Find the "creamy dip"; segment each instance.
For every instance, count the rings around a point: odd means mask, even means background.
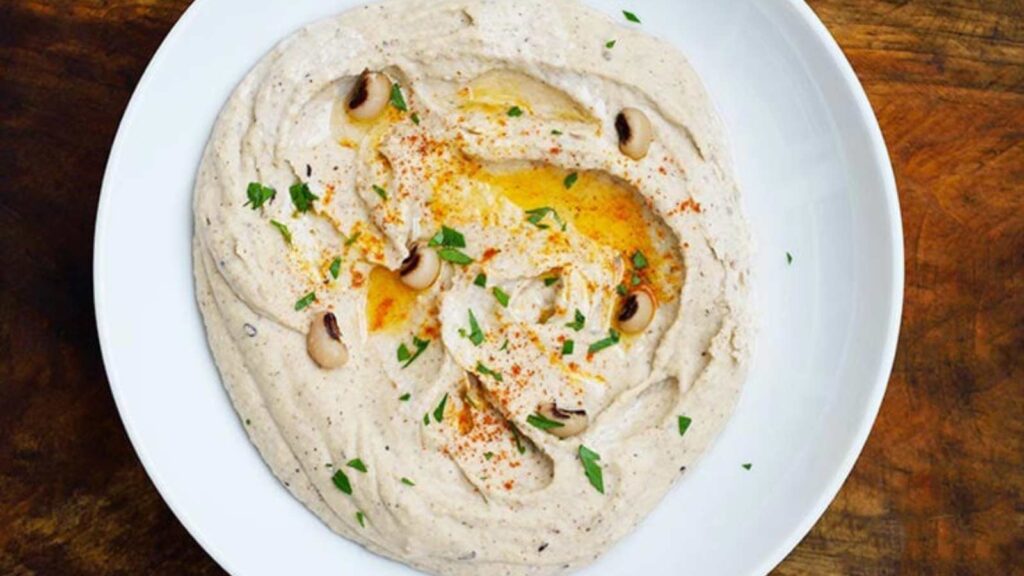
[[[194,257],[199,302],[222,379],[251,439],[286,487],[336,532],[390,558],[435,574],[557,574],[588,563],[636,526],[713,440],[734,406],[749,358],[748,237],[718,120],[694,71],[672,47],[572,1],[403,0],[363,7],[306,27],[284,41],[262,60],[236,89],[216,123],[196,183]],[[370,119],[357,119],[357,105],[373,105],[363,72],[385,80],[387,105]],[[637,159],[624,153],[624,137],[652,136]],[[410,269],[441,264],[416,287]],[[623,110],[634,110],[650,127],[624,121]]]

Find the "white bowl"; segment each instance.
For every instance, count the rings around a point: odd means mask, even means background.
[[[902,300],[902,233],[895,183],[878,125],[859,83],[832,38],[804,3],[786,0],[631,0],[626,6],[602,0],[593,3],[618,20],[624,7],[641,16],[643,29],[674,42],[701,74],[725,124],[756,246],[755,297],[760,327],[753,367],[735,415],[708,455],[678,483],[641,527],[582,574],[765,574],[799,542],[834,497],[863,446],[880,404],[895,351]],[[268,49],[299,26],[357,3],[345,0],[198,0],[182,17],[151,62],[126,112],[111,153],[101,196],[95,239],[95,287],[98,328],[111,388],[130,438],[155,485],[188,530],[225,569],[234,574],[412,574],[410,569],[373,555],[330,532],[276,481],[250,444],[218,379],[195,302],[190,257],[192,180],[215,117],[238,80]]]

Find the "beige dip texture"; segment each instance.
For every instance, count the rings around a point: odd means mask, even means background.
[[[235,90],[216,123],[196,180],[194,262],[199,302],[222,380],[255,446],[286,487],[337,534],[428,573],[452,575],[555,575],[588,564],[636,526],[716,437],[735,405],[750,356],[749,239],[719,122],[693,68],[667,44],[572,1],[401,0],[359,8],[297,31],[264,57]],[[356,120],[347,107],[363,70],[384,73],[392,85],[384,111],[372,119]],[[327,370],[312,359],[306,340],[324,312],[332,312],[348,361]],[[630,107],[647,117],[654,140],[637,160],[620,151],[619,112]],[[436,281],[417,291],[400,272],[414,242],[441,264]],[[653,319],[639,331],[626,330],[624,307],[637,294],[657,304]]]

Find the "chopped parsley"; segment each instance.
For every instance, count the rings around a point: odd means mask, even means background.
[[[499,382],[503,381],[502,375],[492,370],[479,361],[476,367],[477,372],[484,375],[490,376]]]
[[[610,329],[608,337],[593,343],[588,348],[588,353],[592,354],[610,347],[618,343],[620,339],[619,333],[613,329]]]
[[[475,346],[479,346],[484,341],[484,335],[472,310],[469,310],[469,317],[470,331],[468,338]]]
[[[431,340],[422,340],[415,336],[414,335],[413,340],[415,351],[411,353],[405,343],[402,343],[397,350],[397,358],[399,362],[403,363],[402,368],[406,368],[419,357],[428,346]]]
[[[511,426],[510,429],[513,435],[514,442],[517,450],[520,454],[525,454],[526,449],[521,440],[521,434],[515,426]]]
[[[480,273],[474,278],[473,284],[479,287],[486,287],[487,277],[484,273]]]
[[[374,184],[372,188],[377,195],[383,200],[388,200],[388,194],[385,189],[378,185]]]
[[[550,287],[552,285],[556,283],[560,280],[560,276],[552,276],[543,279],[543,282],[546,287]]]
[[[284,224],[275,220],[271,220],[270,223],[280,232],[286,243],[291,244],[292,242],[292,236],[287,226]]]
[[[541,222],[550,213],[563,231],[566,229],[566,223],[561,219],[556,210],[550,207],[539,207],[525,212],[528,216],[527,221],[541,229],[546,229],[550,226]]]
[[[792,264],[793,260],[793,258],[790,252],[787,251],[786,254],[787,264]]]
[[[648,261],[644,254],[640,250],[636,250],[631,258],[633,264],[636,269],[642,269],[648,266]]]
[[[355,469],[361,472],[365,473],[367,472],[367,468],[362,460],[358,458],[354,458],[345,464],[349,467]]]
[[[489,451],[483,454],[486,460],[490,460],[493,458],[494,454],[494,453]]]
[[[499,350],[500,351],[506,351],[508,347],[509,342],[510,341],[506,338],[501,347]]]
[[[567,327],[571,328],[575,331],[579,332],[584,328],[586,319],[584,315],[577,309],[575,308],[574,321],[566,324]]]
[[[560,136],[564,133],[561,131],[556,129],[552,129],[551,132],[552,135]]]
[[[611,40],[610,40],[605,43],[605,47],[608,49],[612,49],[615,45],[617,40],[613,39]]]
[[[495,286],[492,290],[494,296],[501,306],[507,308],[510,300],[510,296],[499,287]]]
[[[355,515],[357,521],[361,527],[365,527],[365,514],[361,511],[357,511]]]
[[[574,340],[569,339],[564,341],[561,349],[561,355],[564,356],[571,355],[574,351]]]
[[[567,175],[563,181],[563,184],[566,189],[570,189],[577,181],[579,177],[577,172],[573,172]]]
[[[626,20],[636,23],[641,23],[641,21],[637,15],[632,12],[626,10],[622,10],[623,14]]]
[[[428,244],[431,247],[441,246],[446,247],[464,248],[466,245],[465,239],[463,234],[456,230],[443,225],[440,230],[431,238]]]
[[[253,210],[260,208],[266,202],[275,198],[276,194],[276,190],[272,187],[266,186],[256,182],[251,182],[248,186],[246,191],[248,200],[243,206],[251,206]]]
[[[444,410],[448,399],[448,395],[446,392],[445,394],[433,413],[434,419],[438,422],[442,422],[444,415]]]
[[[303,213],[309,211],[312,206],[313,201],[319,198],[311,192],[307,183],[300,182],[290,187],[289,192],[292,202],[298,212]]]
[[[441,259],[460,265],[468,265],[474,261],[472,258],[456,248],[446,247],[439,250],[438,254]]]
[[[294,308],[296,311],[300,311],[306,308],[316,300],[316,296],[315,292],[310,292],[295,302]]]
[[[642,279],[639,274],[633,273],[632,277],[631,278],[631,285],[635,286],[639,285],[642,281]]]
[[[411,394],[409,393],[405,393],[399,397],[399,400],[404,402],[409,400],[411,398]]]
[[[680,436],[684,436],[686,432],[690,426],[692,422],[691,418],[686,416],[680,415],[678,418],[678,428]]]
[[[329,271],[331,275],[334,279],[338,279],[340,272],[340,268],[342,261],[340,257],[336,257],[331,263],[329,267]]]
[[[627,288],[624,284],[620,283],[616,288],[616,292],[620,295],[622,296],[626,296],[628,292]]]
[[[538,413],[528,415],[527,419],[527,423],[541,430],[547,431],[552,429],[564,427],[564,424],[556,421],[551,420]]]
[[[332,481],[336,487],[344,493],[348,495],[352,495],[352,489],[348,476],[341,470],[339,469],[335,471],[332,477]]]
[[[409,486],[415,486],[414,482],[408,478],[402,476],[401,481],[402,483]]]
[[[356,233],[349,237],[344,241],[345,246],[350,246],[356,242],[361,235],[361,231],[357,231]]]
[[[423,423],[425,426],[429,425],[430,420],[429,419],[429,412],[427,413],[425,413],[423,417]]]
[[[420,119],[417,113],[414,112],[411,116],[411,118],[414,124],[419,125],[420,123]]]
[[[752,463],[745,463],[741,466],[746,470],[750,471],[752,467]]]
[[[599,463],[600,455],[581,444],[579,448],[578,453],[586,475],[591,484],[599,493],[604,494],[603,474]]]
[[[512,107],[508,109],[507,114],[510,117],[519,117],[523,115],[523,111],[520,107],[516,106],[512,106]]]
[[[397,83],[393,83],[391,88],[390,97],[390,104],[399,111],[406,112],[408,108],[402,93],[400,85]]]

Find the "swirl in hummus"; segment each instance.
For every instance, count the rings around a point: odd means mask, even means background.
[[[684,59],[666,44],[570,1],[407,0],[369,6],[311,25],[279,44],[239,85],[219,117],[201,165],[195,190],[195,276],[209,340],[230,397],[263,457],[289,490],[339,534],[424,571],[440,574],[556,574],[587,563],[636,526],[716,436],[735,403],[749,358],[748,238],[718,121],[697,76]]]

